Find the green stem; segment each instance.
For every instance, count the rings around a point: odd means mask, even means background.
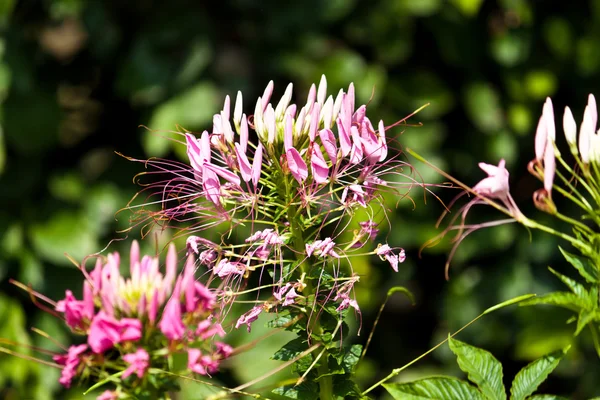
[[[291,230],[293,249],[294,249],[300,270],[303,275],[308,273],[309,266],[304,256],[306,243],[302,230],[298,222],[298,209],[296,205],[290,204],[287,212]],[[320,400],[328,400],[333,398],[333,383],[331,375],[329,375],[328,360],[328,354],[326,350],[319,355],[322,359],[317,371],[322,378],[319,381]],[[307,332],[313,332],[320,336],[323,332],[319,322],[318,318],[310,319],[310,310],[307,314]],[[307,298],[313,293],[316,304],[316,294],[310,279],[307,279],[305,289]],[[286,193],[290,199],[290,183],[286,181]]]

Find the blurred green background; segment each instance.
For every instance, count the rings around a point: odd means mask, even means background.
[[[507,159],[513,196],[527,216],[554,223],[532,207],[531,196],[542,185],[526,173],[526,165],[533,156],[533,135],[545,96],[552,96],[560,127],[564,105],[570,105],[579,123],[588,93],[600,93],[600,1],[556,2],[527,0],[380,0],[280,1],[272,0],[170,1],[0,0],[0,299],[0,337],[53,350],[54,344],[29,330],[32,325],[50,333],[58,342],[69,343],[68,331],[57,320],[35,307],[27,294],[7,283],[11,276],[56,300],[62,298],[66,288],[80,289],[81,276],[65,256],[65,252],[77,260],[102,249],[127,226],[127,213],[115,215],[138,190],[131,178],[144,167],[116,155],[116,151],[132,157],[182,157],[169,141],[139,126],[171,131],[178,124],[194,130],[210,129],[212,114],[220,109],[224,96],[242,89],[247,107],[271,79],[276,83],[275,96],[281,96],[288,82],[294,82],[297,98],[304,98],[311,83],[325,73],[332,93],[354,81],[361,104],[371,99],[368,116],[393,123],[427,102],[432,104],[410,121],[424,126],[397,128],[387,134],[471,186],[485,176],[476,163]],[[388,287],[404,284],[416,294],[416,307],[398,295],[389,302],[358,375],[363,388],[413,359],[490,306],[523,293],[545,293],[563,287],[546,269],[547,265],[575,277],[560,256],[555,239],[533,231],[532,242],[526,230],[513,224],[477,232],[464,241],[452,262],[451,281],[445,282],[443,268],[449,248],[448,242],[418,255],[418,248],[437,233],[433,224],[444,209],[433,197],[414,190],[415,207],[406,201],[392,217],[392,232],[384,232],[392,245],[405,247],[408,258],[397,275],[386,265],[370,258],[354,265],[362,277],[357,294],[363,313],[361,336],[351,340],[364,343]],[[490,350],[504,363],[506,383],[528,361],[568,344],[575,326],[565,324],[570,313],[551,307],[520,308],[515,306],[488,316],[459,335],[459,339]],[[81,399],[81,389],[62,390],[57,381],[59,371],[22,359],[0,355],[0,399]],[[581,400],[599,394],[600,365],[585,331],[541,390]],[[261,344],[257,351],[234,358],[219,379],[234,387],[277,365],[264,362],[287,339],[282,336]],[[461,374],[446,346],[398,376],[406,381],[428,374]],[[431,169],[412,160],[427,183],[444,182]],[[184,399],[204,398],[201,385],[185,383]],[[471,217],[486,220],[503,217],[484,207]],[[233,344],[248,340],[244,332],[232,333]],[[436,191],[447,202],[456,191]],[[125,249],[130,243],[115,242],[109,250]],[[154,248],[151,238],[144,243],[149,252]],[[559,146],[566,147],[559,128]],[[379,389],[373,396],[387,398]],[[24,354],[37,355],[23,347]],[[261,333],[259,322],[253,333]]]

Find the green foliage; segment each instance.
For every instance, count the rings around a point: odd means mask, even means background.
[[[449,338],[449,344],[452,351],[457,357],[458,364],[461,369],[468,374],[469,379],[476,384],[487,399],[492,400],[501,400],[506,398],[503,382],[502,366],[499,361],[488,352],[459,341],[455,339]]]
[[[480,390],[467,382],[455,378],[445,377],[434,377],[408,383],[388,384],[383,385],[394,399],[415,400],[435,399],[440,400],[461,400],[465,399],[482,400],[487,399]]]
[[[507,399],[502,379],[502,366],[489,352],[449,337],[450,350],[456,355],[459,367],[466,373],[475,386],[468,382],[450,377],[434,377],[406,383],[384,384],[384,388],[391,394],[394,399],[413,400],[423,400],[427,399],[446,400],[479,399],[484,400]],[[553,399],[560,399],[561,397],[550,395],[538,395],[530,396],[557,366],[568,350],[566,349],[552,353],[532,362],[519,371],[512,382],[510,400]]]
[[[534,361],[522,369],[514,378],[511,388],[511,400],[524,400],[534,392],[536,391],[539,386],[557,366],[569,348],[552,353]]]

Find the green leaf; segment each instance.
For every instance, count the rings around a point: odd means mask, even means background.
[[[513,381],[511,389],[511,400],[524,400],[536,390],[539,386],[556,367],[564,356],[568,350],[568,347],[564,349],[544,356],[530,363],[518,372]]]
[[[582,257],[577,256],[573,254],[569,253],[564,250],[559,246],[559,249],[565,258],[571,265],[577,269],[581,276],[585,279],[590,283],[596,283],[600,282],[600,278],[598,269],[596,269],[589,259]]]
[[[314,400],[318,399],[319,395],[319,388],[317,383],[310,381],[303,381],[300,385],[296,386],[292,385],[288,385],[276,388],[272,392],[281,396],[292,399],[303,400]]]
[[[583,299],[589,298],[589,294],[585,287],[576,281],[570,278],[559,273],[553,269],[549,267],[550,272],[559,278],[564,284],[568,286],[571,291],[579,297]]]
[[[345,376],[334,377],[333,390],[333,395],[342,399],[353,398],[360,397],[361,392],[359,388],[355,382],[349,379],[345,379],[344,380]]]
[[[535,395],[528,398],[527,400],[569,400],[568,398],[555,395],[543,394],[541,395]],[[589,400],[593,400],[595,399],[591,399]]]
[[[457,357],[458,364],[461,369],[468,374],[469,379],[478,386],[486,398],[493,400],[502,400],[506,399],[506,395],[502,380],[503,373],[501,364],[492,354],[486,351],[449,337],[449,342],[450,348]]]
[[[551,305],[555,305],[569,309],[573,311],[578,312],[582,309],[586,309],[588,305],[587,301],[570,292],[554,292],[528,300],[521,303],[521,306],[527,306],[541,304]]]
[[[359,344],[355,344],[347,348],[342,362],[343,366],[347,373],[352,373],[357,363],[359,362],[363,347],[363,346]]]
[[[288,361],[293,359],[305,350],[307,349],[307,345],[302,338],[295,338],[283,346],[282,348],[275,352],[271,358],[275,360]]]
[[[384,384],[382,385],[390,394],[394,399],[411,400],[424,400],[429,399],[434,400],[462,400],[466,399],[475,400],[484,400],[485,398],[479,390],[468,382],[454,378],[446,377],[434,377],[406,383]]]
[[[582,310],[579,314],[577,321],[577,325],[576,330],[574,334],[576,337],[592,320],[600,318],[600,314],[598,311],[594,310],[595,311],[590,311]]]

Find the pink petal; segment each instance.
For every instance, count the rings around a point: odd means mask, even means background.
[[[319,184],[327,182],[329,174],[329,168],[326,163],[324,159],[323,155],[319,147],[315,145],[312,149],[311,162],[311,168],[314,180]]]
[[[284,118],[285,118],[284,130],[284,148],[286,151],[289,149],[293,147],[293,120],[291,116],[287,114],[286,114]]]
[[[242,117],[240,125],[240,139],[239,144],[242,153],[246,153],[248,140],[248,128],[247,119],[245,114],[243,114]]]
[[[262,165],[262,159],[263,147],[261,143],[259,143],[255,153],[254,156],[252,168],[252,181],[254,185],[256,188],[260,178]]]
[[[335,164],[337,161],[337,149],[336,140],[334,135],[331,129],[323,129],[319,131],[319,135],[324,148],[332,164]]]
[[[289,169],[293,176],[300,184],[307,178],[308,174],[308,170],[306,164],[298,152],[295,148],[291,148],[286,151],[286,156],[288,164]]]
[[[204,167],[212,171],[234,185],[239,185],[240,183],[240,179],[236,174],[229,170],[225,168],[211,164],[205,162]]]
[[[350,138],[350,130],[351,124],[350,122],[346,123],[345,120],[351,121],[349,115],[345,115],[344,110],[342,110],[336,122],[337,123],[338,131],[340,146],[342,153],[342,157],[346,157],[351,151],[352,145]]]
[[[245,182],[249,182],[252,177],[252,171],[250,163],[245,153],[241,148],[242,147],[239,143],[235,143],[235,150],[237,158],[238,164],[242,178]]]

